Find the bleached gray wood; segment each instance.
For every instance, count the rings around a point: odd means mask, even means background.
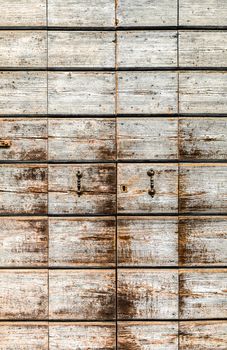
[[[85,27],[110,27],[115,25],[115,0],[101,0],[97,2],[96,0],[48,0],[48,24],[51,26],[58,26]]]
[[[51,114],[74,114],[78,115],[83,114],[102,114],[106,115],[115,113],[115,74],[110,72],[48,72],[48,112]]]
[[[11,115],[16,114],[47,114],[47,73],[43,71],[0,71],[0,115],[9,114]]]
[[[117,82],[117,112],[124,114],[149,113],[153,114],[156,113],[160,114],[177,113],[177,73],[175,72],[162,71],[156,72],[140,72],[119,72]]]
[[[95,31],[91,32],[85,31],[48,31],[48,63],[49,67],[59,67],[94,68],[115,68],[115,33],[106,31]]]
[[[66,319],[85,320],[113,320],[115,317],[115,270],[49,270],[49,316],[51,319],[62,320]]]
[[[133,160],[167,159],[169,160],[178,158],[178,122],[177,118],[169,118],[150,117],[146,118],[117,118],[117,142],[118,158],[120,159]]]
[[[120,26],[172,26],[177,25],[177,0],[161,0],[163,1],[155,0],[152,1],[148,0],[135,1],[129,0],[117,0],[117,24]]]
[[[176,31],[117,31],[117,65],[120,67],[128,67],[132,68],[136,67],[140,68],[147,67],[145,68],[154,67],[176,67],[177,63],[177,35]]]
[[[69,118],[71,119],[63,118],[50,118],[48,124],[48,130],[49,134],[48,143],[48,148],[49,160],[89,161],[94,160],[98,161],[105,160],[114,160],[116,157],[116,141],[115,143],[116,132],[115,119],[110,118],[106,119],[100,118]]]

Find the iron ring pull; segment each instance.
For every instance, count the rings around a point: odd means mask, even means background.
[[[77,171],[77,175],[76,173],[77,179],[77,195],[80,197],[82,195],[81,184],[81,179],[83,175],[82,175],[81,171]]]
[[[150,178],[150,187],[148,191],[148,194],[153,198],[156,192],[154,188],[154,177],[155,173],[153,169],[149,169],[151,170],[148,170],[147,174]]]

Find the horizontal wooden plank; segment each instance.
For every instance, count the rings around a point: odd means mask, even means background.
[[[178,317],[178,274],[177,270],[145,269],[120,269],[118,272],[117,292],[118,296],[118,318],[123,319],[174,319]]]
[[[82,114],[102,114],[106,115],[115,113],[115,74],[110,72],[49,72],[48,77],[48,110],[50,114],[75,114],[79,115]]]
[[[157,159],[165,159],[169,160],[178,158],[178,122],[177,118],[168,118],[151,117],[147,118],[118,118],[117,123],[117,141],[118,159],[136,160]]]
[[[48,63],[49,67],[55,67],[100,68],[115,68],[115,32],[99,31],[92,32],[84,31],[50,31],[48,34]]]
[[[226,113],[227,89],[227,72],[195,71],[197,72],[180,72],[179,77],[179,113]]]
[[[14,118],[0,118],[0,141],[9,141],[9,147],[0,147],[0,160],[36,161],[43,161],[47,160],[47,121],[45,118],[39,119],[33,118]]]
[[[107,218],[103,217],[104,218],[50,218],[49,225],[49,266],[101,266],[106,267],[111,266],[115,266],[115,232],[116,230],[114,217]]]
[[[13,322],[9,322],[5,323],[1,322],[0,325],[0,332],[1,344],[0,349],[3,350],[5,349],[10,350],[16,350],[20,349],[27,350],[48,350],[48,324],[43,322],[39,323],[31,322],[19,322],[15,323]]]
[[[227,172],[227,164],[201,164],[181,164],[179,172],[179,208],[182,213],[186,212],[217,213],[227,213],[227,184],[226,180]]]
[[[203,265],[210,266],[214,265],[227,266],[227,258],[226,254],[227,248],[227,217],[209,217],[181,217],[179,220],[179,260],[181,265],[196,266]]]
[[[70,119],[64,118],[60,119],[49,118],[48,127],[49,136],[48,140],[49,156],[49,160],[89,161],[94,160],[98,161],[105,160],[114,160],[116,157],[115,130],[116,128],[115,123],[115,119],[110,118],[106,119],[96,118]]]
[[[43,165],[0,165],[0,190],[1,194],[0,201],[0,214],[45,214],[47,211],[47,166]]]
[[[51,323],[49,326],[49,349],[52,350],[60,349],[63,350],[88,350],[115,350],[116,340],[115,328],[115,324],[110,322],[110,323],[93,322],[91,323],[86,322],[82,324],[73,322],[74,323],[62,323]]]
[[[35,320],[48,318],[48,270],[10,270],[5,269],[0,271],[0,319],[6,319],[11,320],[15,319],[19,320],[28,319]]]
[[[227,118],[197,117],[189,118],[191,117],[184,118],[180,117],[179,120],[179,151],[180,159],[185,160],[200,160],[204,159],[209,160],[222,160],[227,159]]]
[[[155,163],[151,164],[144,163],[140,164],[118,164],[118,213],[160,213],[164,212],[171,213],[177,213],[178,209],[178,164],[161,164]],[[152,178],[155,192],[153,197],[148,193],[151,189],[151,182]],[[150,169],[154,170],[154,174],[152,177],[147,174]]]
[[[126,322],[118,322],[118,350],[136,349],[145,350],[149,349],[156,350],[178,350],[178,326],[177,322]]]
[[[172,26],[177,25],[177,0],[161,0],[163,1],[155,0],[152,1],[148,0],[142,0],[138,2],[133,1],[129,0],[118,0],[117,5],[117,22],[119,26]]]
[[[227,318],[227,305],[226,301],[227,295],[227,269],[196,269],[190,270],[181,270],[179,276],[179,308],[180,318],[187,319],[198,319]]]
[[[227,33],[223,31],[203,31],[196,30],[192,31],[179,31],[179,62],[180,66],[187,67],[223,67],[227,66]]]
[[[49,212],[53,214],[89,214],[93,213],[98,214],[113,214],[116,209],[116,168],[114,164],[95,164],[91,165],[85,164],[80,164],[78,165],[53,165],[49,166]],[[82,176],[80,180],[81,186],[81,195],[77,193],[78,189],[78,180],[77,175],[78,171],[82,173]]]
[[[0,0],[1,15],[0,26],[46,26],[46,0]]]
[[[162,71],[156,72],[143,72],[118,72],[117,107],[117,112],[122,114],[153,113],[166,114],[173,113],[177,113],[177,73],[175,72]]]
[[[115,271],[111,270],[49,270],[49,317],[53,319],[102,320],[111,320],[115,318]]]
[[[25,218],[21,217],[0,217],[0,224],[1,228],[0,233],[0,267],[33,267],[48,265],[48,222],[46,218],[28,217]]]
[[[177,31],[139,31],[141,32],[133,31],[117,31],[117,65],[120,67],[131,67],[129,68],[137,67],[147,67],[176,67],[177,63]]]
[[[165,218],[161,217],[119,217],[117,221],[118,223],[118,266],[134,265],[137,266],[170,266],[178,264],[178,221],[176,218],[166,217]]]
[[[15,71],[0,71],[0,88],[1,92],[0,97],[0,115],[11,114],[9,115],[18,114],[43,114],[47,113],[47,73],[43,71]]]

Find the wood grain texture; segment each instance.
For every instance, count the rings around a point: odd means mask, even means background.
[[[211,266],[227,266],[227,258],[226,254],[227,248],[227,217],[205,217],[181,217],[179,220],[179,260],[181,265],[196,266],[202,265]]]
[[[32,68],[47,67],[47,31],[40,31],[32,30],[20,31],[12,30],[10,31],[0,31],[0,67],[17,68]]]
[[[140,72],[120,72],[117,74],[118,78],[117,101],[117,112],[121,114],[153,113],[162,114],[177,113],[177,73],[175,72],[162,71],[156,72]]]
[[[1,26],[46,26],[46,0],[0,0],[1,15],[0,22]]]
[[[110,118],[106,119],[97,118],[69,119],[65,118],[59,119],[50,118],[48,124],[49,136],[48,140],[49,156],[49,160],[91,161],[112,160],[116,159],[116,146],[115,142],[116,132],[115,119]]]
[[[180,332],[179,341],[181,350],[225,350],[227,342],[227,321],[198,321],[196,322],[180,322]]]
[[[118,291],[117,295],[118,303],[118,318],[123,319],[176,319],[178,316],[178,274],[177,270],[145,269],[120,269],[118,272],[118,281],[117,285]]]
[[[9,115],[18,114],[45,114],[47,111],[47,73],[42,71],[0,71],[0,115],[11,114]]]
[[[117,31],[117,65],[120,67],[128,67],[132,68],[136,67],[140,68],[147,67],[175,67],[177,64],[177,35],[176,31],[142,31],[138,32],[134,31]]]
[[[117,221],[118,223],[118,266],[124,266],[128,265],[133,266],[172,266],[178,264],[178,221],[176,218],[168,217],[119,217]]]
[[[205,164],[201,163],[199,164],[181,164],[179,172],[179,208],[182,213],[188,212],[209,213],[209,214],[216,213],[226,213],[227,209],[227,184],[226,180],[227,172],[227,164]]]
[[[118,159],[135,160],[147,160],[156,159],[154,160],[167,159],[169,160],[178,158],[178,120],[175,118],[168,118],[151,117],[147,118],[118,118],[117,123],[117,141]]]
[[[47,120],[44,118],[40,119],[30,118],[14,118],[0,118],[0,140],[7,140],[11,143],[10,147],[0,147],[0,160],[35,161],[43,161],[47,160]]]
[[[106,267],[115,266],[115,232],[116,230],[114,217],[104,218],[84,218],[50,218],[49,225],[49,266],[87,266],[95,267],[93,266]]]
[[[195,30],[191,31],[179,31],[179,62],[180,66],[187,67],[223,67],[227,66],[227,33],[223,31],[204,31]]]
[[[226,113],[227,93],[227,73],[222,71],[218,72],[204,71],[196,71],[192,72],[179,72],[179,113]]]
[[[62,320],[68,319],[83,320],[111,320],[115,318],[115,271],[111,270],[49,270],[49,316],[51,319]]]
[[[198,319],[227,318],[227,305],[226,301],[227,295],[227,269],[196,269],[192,270],[181,270],[179,276],[179,311],[181,319]]]
[[[118,350],[146,350],[150,349],[155,350],[178,350],[178,326],[177,322],[173,322],[169,323],[165,322],[123,322],[118,322]]]
[[[146,163],[140,164],[118,164],[118,212],[121,213],[177,213],[178,207],[178,168],[177,164],[162,164],[154,163],[150,164]],[[153,169],[155,173],[153,177],[154,184],[154,188],[156,192],[153,198],[149,195],[148,191],[150,190],[150,177],[147,173],[149,169]]]
[[[116,168],[114,164],[80,164],[76,165],[49,165],[49,212],[53,214],[111,214],[115,213],[116,207]],[[77,173],[79,170],[82,174],[81,183],[81,189],[82,193],[80,197],[77,193]]]
[[[161,0],[163,1],[156,0],[152,1],[148,0],[142,0],[138,2],[133,1],[129,0],[117,0],[117,24],[120,26],[172,26],[177,25],[177,0]]]
[[[48,102],[49,100],[48,109],[50,114],[74,114],[78,115],[83,114],[101,114],[106,115],[115,113],[115,74],[110,72],[48,72]]]
[[[115,64],[115,32],[99,31],[90,32],[86,31],[50,31],[48,34],[48,63],[49,67],[61,67],[94,68],[114,68]]]
[[[31,320],[46,319],[48,316],[48,290],[47,286],[48,282],[48,270],[10,270],[5,269],[0,271],[0,319],[17,320],[29,319]]]
[[[30,218],[10,217],[0,217],[0,224],[1,228],[0,233],[0,266],[5,267],[35,267],[48,265],[48,222],[46,218],[42,218],[34,217]]]
[[[180,159],[185,160],[222,160],[227,159],[227,118],[198,117],[194,118],[186,117],[188,118],[179,118],[179,151]]]
[[[60,323],[51,323],[49,327],[49,340],[50,338],[49,349],[52,350],[89,350],[116,350],[115,344],[116,346],[115,324],[110,322],[111,323],[97,322],[89,323],[85,322],[84,324],[74,322],[72,323]]]
[[[1,165],[0,168],[0,214],[45,214],[47,211],[47,166],[43,165],[20,165]]]
[[[43,322],[38,323],[32,322],[16,322],[18,323],[12,322],[0,322],[0,334],[1,342],[0,349],[3,350],[44,350],[48,350],[48,324]]]
[[[114,26],[115,22],[115,2],[112,0],[102,0],[98,2],[95,0],[64,0],[66,1],[58,0],[48,0],[48,22],[50,26],[73,26],[82,28],[83,27],[109,27]]]

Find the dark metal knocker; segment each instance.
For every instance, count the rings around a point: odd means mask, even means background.
[[[154,184],[154,175],[155,173],[153,169],[149,169],[151,170],[148,170],[147,174],[150,178],[150,189],[148,190],[148,194],[153,198],[156,192],[155,193]]]
[[[79,171],[78,170],[76,175],[77,177],[77,193],[79,197],[82,195],[81,184],[82,173]]]

